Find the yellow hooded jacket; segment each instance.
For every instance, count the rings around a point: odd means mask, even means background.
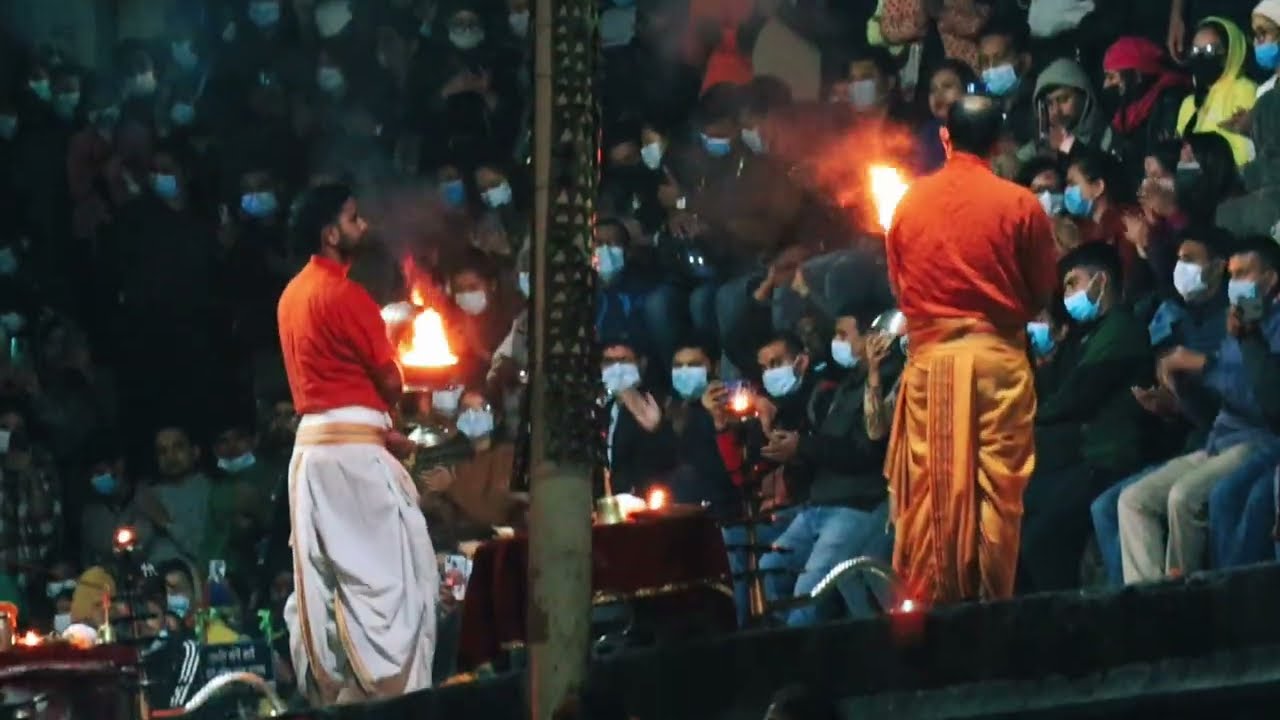
[[[1252,159],[1254,151],[1252,142],[1247,136],[1224,129],[1220,126],[1238,111],[1251,109],[1256,102],[1256,83],[1241,75],[1250,45],[1239,27],[1230,20],[1215,16],[1206,18],[1201,24],[1212,23],[1226,33],[1228,50],[1223,74],[1209,89],[1201,107],[1197,107],[1194,93],[1185,98],[1179,110],[1177,125],[1181,134],[1185,135],[1191,132],[1214,132],[1223,136],[1230,144],[1237,167],[1242,166]],[[1193,127],[1188,127],[1194,117]]]

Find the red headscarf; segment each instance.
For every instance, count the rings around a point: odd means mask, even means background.
[[[1164,50],[1145,37],[1126,36],[1117,40],[1105,53],[1103,67],[1106,72],[1133,70],[1144,76],[1152,76],[1156,78],[1142,97],[1118,110],[1111,124],[1118,132],[1127,133],[1137,128],[1148,119],[1158,98],[1166,89],[1190,84],[1188,78],[1164,65]]]

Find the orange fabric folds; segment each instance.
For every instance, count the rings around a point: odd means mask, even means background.
[[[910,357],[901,379],[885,470],[891,494],[891,514],[896,530],[893,565],[915,598],[934,604],[974,599],[998,599],[1012,596],[1018,554],[1023,493],[1035,465],[1033,428],[1036,406],[1033,373],[1026,355],[1023,330],[1001,332],[978,320],[942,320],[910,326]]]

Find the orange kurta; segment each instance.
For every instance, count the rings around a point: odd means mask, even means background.
[[[1025,325],[1047,304],[1056,285],[1056,254],[1048,217],[1028,190],[997,178],[980,158],[957,153],[937,174],[918,181],[902,200],[886,242],[889,275],[908,325],[910,357],[902,375],[885,469],[891,492],[891,514],[896,530],[893,566],[917,598],[934,603],[1009,597],[1013,591],[1022,513],[1022,494],[1034,467],[1034,379],[1026,351]]]

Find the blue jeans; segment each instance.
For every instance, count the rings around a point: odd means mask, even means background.
[[[1109,586],[1119,587],[1124,585],[1120,542],[1119,536],[1118,503],[1120,494],[1130,486],[1153,472],[1161,466],[1155,465],[1123,480],[1109,488],[1094,500],[1090,508],[1098,546]]]
[[[756,526],[756,545],[772,545],[790,524],[798,511],[794,507],[775,513],[772,523]],[[749,580],[735,577],[733,581],[734,598],[739,628],[746,628],[750,613]],[[728,562],[731,573],[737,577],[747,570],[748,550],[732,550],[728,551]],[[726,545],[747,545],[747,529],[741,525],[722,529],[722,534]]]
[[[1208,508],[1211,563],[1214,568],[1228,568],[1268,561],[1274,558],[1273,528],[1275,521],[1274,481],[1278,452],[1269,451],[1260,453],[1235,472],[1220,481],[1211,491]]]
[[[766,554],[761,561],[761,569],[768,571],[783,571],[766,574],[764,581],[767,599],[772,603],[785,598],[807,595],[830,570],[843,561],[874,552],[883,553],[886,547],[887,502],[872,511],[863,511],[845,507],[810,506],[802,509],[774,544],[789,551]],[[813,625],[821,619],[818,606],[807,605],[791,611],[785,620],[791,627]],[[849,589],[842,585],[839,589],[851,614],[864,615],[869,612],[864,592],[845,592]]]

